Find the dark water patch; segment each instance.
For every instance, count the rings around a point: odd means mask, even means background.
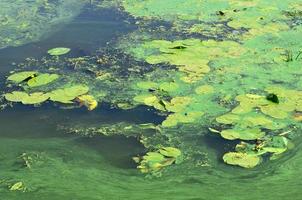
[[[10,64],[14,63],[18,63],[29,57],[40,58],[47,55],[47,50],[56,47],[67,47],[72,49],[71,53],[67,56],[83,56],[92,54],[99,48],[106,45],[108,41],[109,41],[121,34],[125,34],[134,28],[132,26],[126,23],[117,16],[116,18],[117,12],[109,14],[109,11],[99,14],[94,14],[85,10],[69,24],[60,25],[62,26],[57,32],[51,33],[43,38],[41,41],[28,44],[18,47],[10,47],[0,50],[0,73],[6,73],[15,68]]]
[[[127,138],[123,136],[96,136],[92,138],[79,138],[75,141],[80,145],[83,145],[94,150],[103,156],[108,162],[114,166],[121,168],[128,169],[135,169],[137,165],[132,159],[132,157],[146,153],[144,146],[135,138],[131,137]]]

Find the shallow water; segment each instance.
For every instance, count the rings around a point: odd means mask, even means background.
[[[103,104],[91,113],[84,108],[74,109],[61,109],[49,103],[39,107],[15,105],[2,110],[0,116],[0,199],[8,200],[27,199],[63,200],[68,199],[79,200],[83,199],[88,200],[149,199],[178,200],[252,200],[256,199],[279,200],[287,199],[294,200],[302,200],[302,183],[300,179],[302,171],[302,137],[294,140],[295,148],[287,152],[279,159],[253,169],[246,169],[225,165],[221,159],[222,154],[229,149],[231,144],[211,133],[186,139],[194,141],[208,152],[208,156],[212,159],[211,166],[205,167],[197,167],[185,162],[174,166],[161,177],[146,176],[138,171],[132,157],[138,155],[143,155],[146,151],[145,147],[139,142],[138,138],[119,135],[115,136],[98,136],[88,137],[66,133],[59,125],[66,124],[70,125],[84,123],[89,125],[124,122],[136,123],[151,123],[159,124],[165,119],[152,109],[142,106],[129,110],[113,108],[109,105]],[[39,59],[43,57],[48,49],[59,46],[67,46],[73,50],[69,56],[73,57],[90,55],[100,48],[107,46],[119,36],[135,29],[135,25],[130,25],[124,21],[123,17],[109,10],[101,14],[90,12],[86,10],[71,22],[63,25],[58,31],[47,36],[40,41],[17,47],[11,47],[0,50],[0,85],[4,88],[5,76],[16,66],[10,63],[18,63],[29,57]],[[10,191],[9,186],[21,180],[26,186],[26,191]],[[33,159],[35,164],[31,167],[24,167],[28,158]]]

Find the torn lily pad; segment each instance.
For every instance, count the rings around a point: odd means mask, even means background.
[[[35,71],[25,71],[21,72],[18,72],[11,75],[6,79],[10,81],[11,81],[17,84],[22,82],[26,80],[27,79],[34,78],[37,74],[37,72]]]
[[[69,53],[71,49],[69,48],[61,47],[57,47],[59,48],[55,48],[48,50],[48,51],[47,53],[52,56],[58,56],[63,55]]]

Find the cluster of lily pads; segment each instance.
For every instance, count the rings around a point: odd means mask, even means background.
[[[238,106],[234,108],[231,112],[216,118],[217,122],[230,126],[231,126],[231,129],[225,129],[219,132],[222,137],[228,140],[241,140],[242,142],[236,146],[235,152],[226,153],[223,158],[226,163],[249,168],[255,166],[260,163],[260,156],[267,153],[272,154],[271,158],[274,158],[288,149],[289,140],[285,136],[292,131],[281,131],[290,127],[288,126],[295,123],[294,114],[302,111],[302,91],[290,90],[278,87],[267,88],[268,96],[252,94],[239,95],[235,99],[240,102]],[[249,141],[253,143],[247,143],[242,141]]]
[[[73,100],[76,100],[85,105],[90,110],[94,110],[97,106],[97,101],[91,95],[87,95],[89,88],[85,85],[76,85],[68,86],[61,88],[45,93],[43,92],[37,92],[29,93],[25,91],[13,91],[9,93],[4,94],[5,100],[12,102],[20,102],[23,104],[40,104],[48,100],[55,102],[59,102],[61,103],[68,104],[73,103]],[[52,83],[59,78],[59,75],[57,74],[39,73],[35,71],[23,71],[11,75],[6,79],[13,84],[26,84],[30,88],[34,88]]]

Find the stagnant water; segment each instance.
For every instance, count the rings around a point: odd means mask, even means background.
[[[7,200],[36,200],[103,200],[134,199],[193,200],[253,200],[257,199],[276,200],[286,199],[291,200],[302,200],[302,184],[301,179],[302,167],[302,147],[299,140],[294,141],[295,147],[280,159],[269,164],[248,170],[225,165],[221,160],[220,143],[219,139],[200,137],[200,145],[205,145],[209,152],[216,157],[215,166],[205,168],[189,167],[190,163],[177,166],[161,177],[147,178],[136,169],[136,165],[131,158],[136,155],[145,153],[145,149],[136,138],[119,136],[110,137],[100,136],[91,137],[75,136],[58,129],[57,125],[63,122],[74,123],[86,121],[90,123],[109,123],[127,121],[142,123],[149,122],[160,123],[163,118],[144,106],[128,111],[113,109],[106,105],[102,105],[95,112],[90,112],[83,108],[79,109],[65,110],[59,109],[50,104],[46,104],[39,108],[17,105],[12,108],[7,108],[0,112],[0,182],[17,182],[21,180],[27,187],[27,191],[10,191],[5,184],[0,187],[0,199]],[[117,34],[127,33],[132,27],[109,12],[102,15],[92,15],[86,12],[77,17],[70,23],[66,24],[58,31],[47,36],[40,41],[18,47],[2,49],[0,53],[1,88],[5,81],[5,76],[11,69],[13,63],[18,63],[29,57],[39,58],[49,49],[54,46],[67,46],[74,49],[72,56],[79,56],[92,53],[114,39]],[[38,164],[30,168],[24,168],[24,159],[29,157],[36,159]]]

